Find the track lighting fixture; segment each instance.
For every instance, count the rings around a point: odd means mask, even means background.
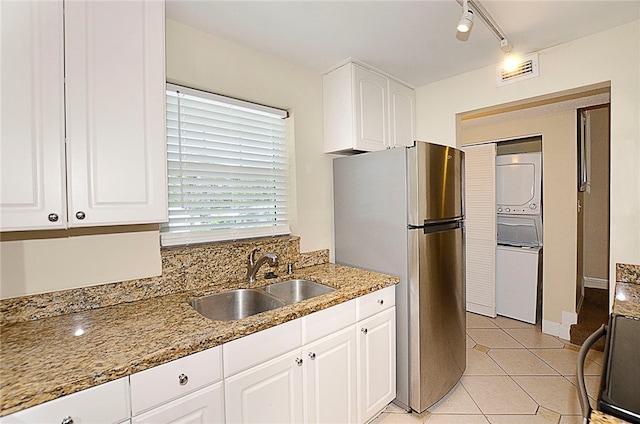
[[[505,38],[500,40],[501,49],[504,53],[504,59],[502,65],[502,67],[505,71],[510,72],[514,71],[520,64],[521,60],[519,56],[512,52],[513,48],[512,44]]]
[[[479,0],[457,0],[457,2],[463,6],[463,14],[458,23],[457,30],[462,33],[468,32],[471,28],[474,14],[477,14],[481,20],[487,27],[499,40],[501,49],[504,53],[504,61],[501,67],[507,71],[513,71],[519,66],[522,60],[518,55],[514,54],[513,49],[513,45],[508,40],[506,36],[497,23],[482,5]]]
[[[457,31],[464,33],[468,32],[471,28],[473,24],[473,18],[474,16],[473,11],[470,10],[468,6],[468,0],[463,0],[463,13],[458,23],[457,27]]]

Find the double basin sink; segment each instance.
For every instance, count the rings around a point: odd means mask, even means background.
[[[334,288],[318,283],[303,279],[292,279],[268,285],[259,289],[239,289],[208,295],[191,300],[190,305],[202,315],[213,320],[227,321],[241,319],[253,315],[295,303],[334,291]]]

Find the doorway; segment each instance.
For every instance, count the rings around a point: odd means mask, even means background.
[[[578,171],[577,188],[578,212],[577,216],[576,307],[578,314],[578,323],[571,328],[571,343],[579,344],[602,324],[606,324],[608,316],[609,282],[609,252],[610,162],[610,108],[608,104],[577,109],[578,135]]]
[[[462,147],[494,140],[500,141],[540,134],[543,138],[543,171],[545,176],[543,184],[544,220],[544,257],[542,267],[543,280],[542,331],[569,340],[571,326],[577,322],[578,315],[576,307],[577,212],[577,194],[576,115],[578,109],[610,104],[610,84],[603,83],[525,100],[462,113],[457,116],[457,144]]]

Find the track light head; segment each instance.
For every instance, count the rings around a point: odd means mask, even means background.
[[[471,28],[473,24],[473,18],[474,16],[472,11],[470,10],[466,10],[463,14],[458,23],[457,27],[457,31],[464,33],[468,32]]]

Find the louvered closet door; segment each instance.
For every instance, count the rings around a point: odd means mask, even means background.
[[[496,147],[495,143],[463,147],[465,154],[465,204],[466,226],[466,305],[467,311],[481,314],[492,317],[496,317],[495,286],[496,241],[496,195],[495,186],[496,164]]]

